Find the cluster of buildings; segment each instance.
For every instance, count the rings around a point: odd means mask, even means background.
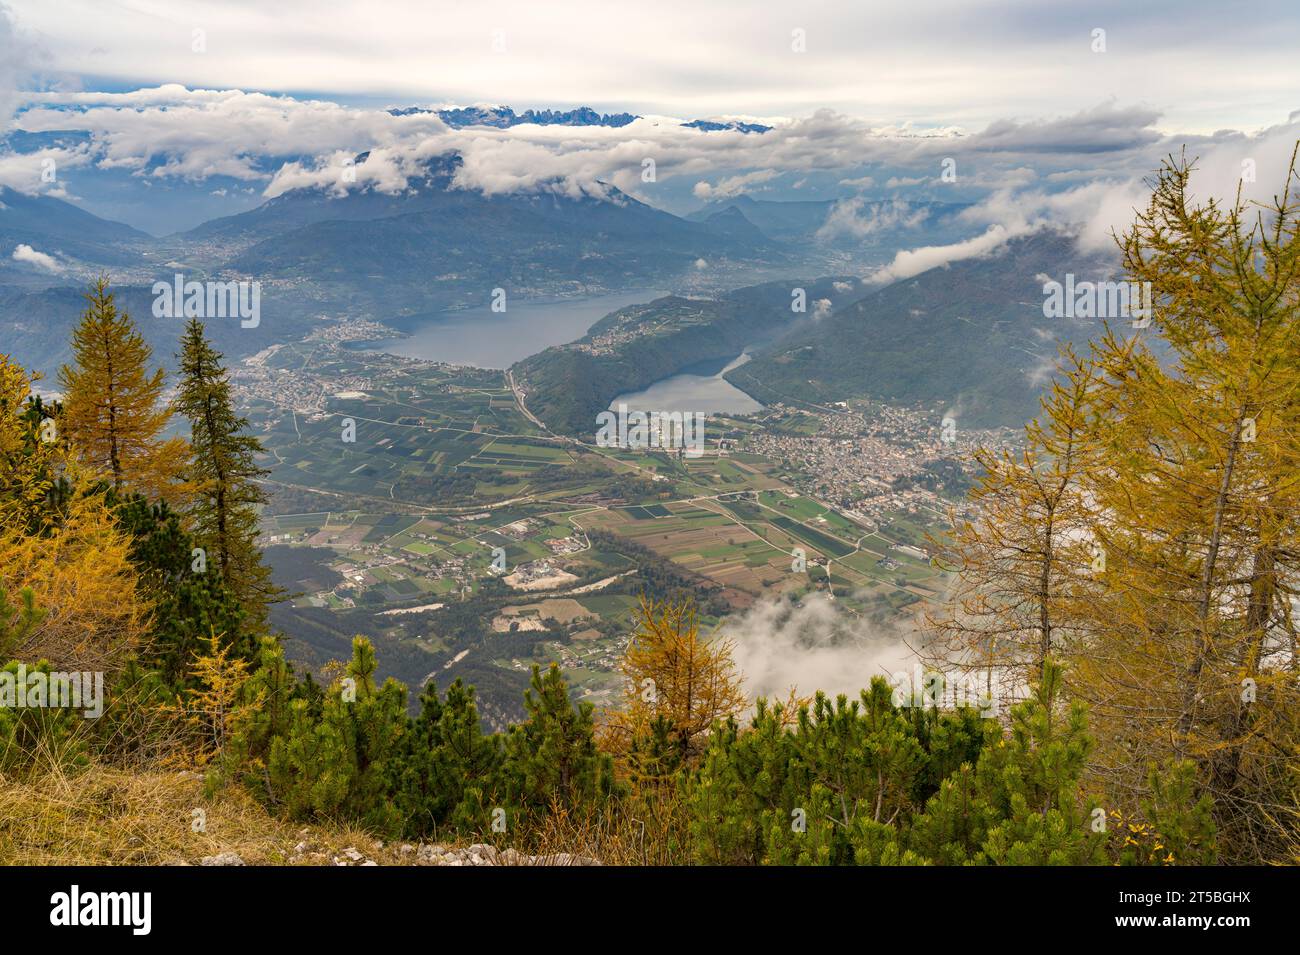
[[[947,462],[956,468],[966,469],[975,447],[1008,445],[1011,431],[963,430],[940,412],[885,405],[856,410],[841,404],[842,410],[815,412],[819,427],[811,434],[781,430],[778,422],[787,413],[809,414],[806,410],[787,408],[777,404],[769,421],[778,425],[750,435],[745,442],[745,449],[771,458],[795,473],[794,482],[801,492],[846,510],[851,515],[877,523],[886,512],[945,512],[950,502],[930,488],[905,479],[915,478],[937,463]]]
[[[689,305],[669,310],[660,321],[650,325],[644,324],[644,316],[650,311],[663,311],[651,303],[626,308],[617,313],[618,318],[611,326],[589,334],[585,340],[569,346],[596,356],[614,354],[621,345],[653,333],[665,327],[677,325],[694,317],[703,317],[703,311],[696,308],[689,312],[684,311]]]

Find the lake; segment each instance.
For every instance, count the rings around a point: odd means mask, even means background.
[[[509,303],[505,313],[493,313],[488,305],[465,310],[404,317],[392,323],[411,330],[406,337],[364,343],[364,350],[491,369],[504,369],[551,346],[567,343],[583,337],[594,323],[613,311],[668,295],[666,291],[649,289],[614,293],[562,301]]]
[[[620,403],[626,404],[630,410],[700,412],[710,414],[725,413],[736,414],[760,411],[764,406],[722,378],[724,373],[749,361],[749,353],[744,353],[732,359],[697,363],[642,390],[618,395],[609,406],[616,410]]]

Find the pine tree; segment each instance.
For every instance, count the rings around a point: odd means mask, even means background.
[[[182,490],[176,485],[185,449],[183,440],[162,436],[171,412],[161,401],[165,385],[163,369],[147,370],[153,354],[129,316],[117,308],[106,278],[99,278],[86,296],[88,305],[72,335],[73,366],[63,365],[58,376],[64,393],[63,420],[66,437],[85,463],[105,476],[114,488],[132,487],[152,498],[176,498]]]
[[[690,773],[686,790],[692,860],[704,864],[924,864],[926,853],[910,851],[903,838],[923,804],[949,782],[945,774],[970,773],[970,764],[997,736],[997,723],[966,707],[954,712],[895,705],[890,686],[879,677],[853,701],[842,695],[832,702],[822,693],[790,719],[781,705],[759,700],[751,725],[741,732],[733,719],[718,725],[697,770]],[[973,853],[983,836],[983,828],[969,848]]]
[[[525,694],[526,722],[512,726],[506,741],[506,768],[508,792],[514,802],[526,809],[547,811],[553,807],[567,811],[580,806],[589,806],[598,797],[610,793],[613,784],[611,759],[599,750],[595,744],[593,710],[590,703],[573,704],[558,666],[552,664],[544,674],[534,665],[529,689]]]
[[[181,380],[175,409],[189,420],[191,434],[189,476],[193,494],[188,515],[197,541],[205,548],[223,582],[234,591],[243,604],[252,628],[264,625],[267,604],[280,595],[255,543],[258,530],[258,507],[267,500],[256,480],[269,472],[255,463],[262,446],[254,436],[247,434],[248,422],[234,412],[230,386],[221,356],[206,339],[202,323],[192,318],[187,324],[178,358]]]
[[[360,636],[353,640],[353,655],[342,678],[329,690],[318,713],[307,698],[294,699],[290,704],[284,733],[272,738],[266,766],[267,785],[274,798],[294,818],[330,818],[354,820],[390,835],[400,831],[401,821],[391,799],[392,762],[398,758],[407,727],[405,686],[389,678],[381,687],[375,684],[376,663],[372,644]]]
[[[18,604],[12,604],[4,590],[0,587],[0,660],[10,660],[14,650],[23,645],[36,626],[44,615],[35,605],[35,597],[31,588],[27,587],[18,592]]]
[[[481,832],[490,824],[490,811],[501,783],[500,777],[503,754],[500,736],[484,734],[474,700],[474,689],[457,680],[448,689],[444,700],[440,698],[435,684],[430,680],[421,696],[421,713],[409,725],[401,755],[394,763],[394,802],[400,808],[405,835],[412,837],[435,835],[444,828]]]
[[[1096,820],[1101,807],[1084,796],[1081,784],[1093,742],[1087,726],[1087,707],[1078,701],[1062,706],[1063,676],[1061,667],[1049,658],[1031,697],[1012,708],[1008,739],[983,751],[976,767],[976,784],[982,798],[999,818],[986,832],[979,856],[996,865],[1078,865],[1103,863],[1108,834]]]

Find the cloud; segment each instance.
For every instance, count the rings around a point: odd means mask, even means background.
[[[27,244],[18,244],[12,253],[12,257],[15,261],[32,265],[53,273],[60,273],[64,271],[64,267],[51,255],[37,251]]]
[[[892,112],[885,118],[912,117],[916,126],[982,126],[1002,117],[1022,117],[1087,108],[1110,91],[1138,91],[1147,102],[1165,104],[1178,127],[1206,132],[1235,123],[1257,127],[1295,108],[1300,69],[1293,52],[1297,11],[1290,0],[1256,0],[1247,16],[1229,16],[1208,0],[1168,4],[1086,4],[1081,0],[1061,0],[1047,11],[1028,4],[938,0],[890,7],[836,0],[789,9],[724,0],[704,6],[690,0],[660,0],[653,16],[598,0],[571,0],[560,19],[540,4],[506,0],[491,6],[388,0],[378,18],[363,0],[335,0],[327,17],[309,17],[312,8],[300,0],[269,4],[174,0],[110,5],[94,0],[11,0],[21,23],[48,38],[53,69],[107,77],[120,88],[162,76],[208,88],[252,84],[261,89],[334,91],[359,101],[491,100],[528,106],[592,105],[695,117],[748,114],[805,115],[815,107]],[[1103,18],[1110,50],[1101,56],[1090,51],[1090,30]],[[791,53],[790,30],[806,29],[807,54]],[[192,52],[191,29],[206,29],[207,54]],[[493,53],[493,30],[504,30],[504,52]]]
[[[1032,123],[999,123],[973,135],[951,127],[922,131],[905,126],[876,126],[826,108],[804,118],[762,117],[774,129],[759,137],[733,132],[711,133],[683,127],[679,118],[647,115],[624,127],[557,127],[522,124],[505,130],[485,127],[450,129],[431,111],[393,117],[387,110],[350,107],[327,101],[228,89],[193,89],[171,84],[125,92],[47,91],[26,94],[15,125],[31,134],[76,128],[90,132],[94,160],[99,167],[125,169],[140,177],[201,179],[218,176],[263,183],[267,197],[305,186],[339,189],[341,160],[369,151],[368,169],[356,179],[358,188],[400,190],[426,157],[455,150],[466,159],[457,185],[493,193],[537,188],[540,184],[608,182],[627,192],[652,191],[641,179],[644,159],[654,159],[658,180],[692,176],[696,199],[728,198],[792,172],[844,171],[870,162],[900,168],[923,166],[936,176],[941,158],[979,156],[978,162],[961,160],[964,177],[1006,185],[1006,171],[1024,168],[1021,149],[1030,149],[1039,163],[1074,168],[1078,157],[1069,147],[1073,122],[1108,132],[1111,154],[1121,154],[1124,130],[1133,149],[1151,141],[1150,112],[1118,110],[1105,105],[1071,118]],[[1052,135],[1062,137],[1062,159],[1052,157]],[[873,177],[845,179],[846,187],[861,188]]]
[[[271,159],[273,169],[290,156],[322,156],[342,150],[355,154],[378,144],[404,141],[446,128],[436,116],[425,114],[397,117],[382,110],[359,110],[320,100],[302,100],[234,90],[191,90],[174,84],[124,93],[53,92],[27,94],[30,107],[20,114],[16,125],[28,133],[73,129],[90,131],[100,168],[122,168],[140,175],[200,179],[221,176],[250,181],[269,179],[271,171],[262,164]]]
[[[6,128],[21,100],[18,91],[19,83],[32,68],[37,54],[32,41],[23,35],[15,24],[11,13],[4,4],[0,2],[0,134]]]
[[[1161,115],[1157,110],[1140,106],[1119,107],[1111,100],[1065,117],[1019,122],[1007,119],[996,120],[983,129],[978,137],[980,149],[1006,153],[1029,154],[1037,152],[1087,154],[1127,150],[1153,144],[1163,137],[1153,126]]]
[[[973,132],[954,126],[877,125],[827,108],[802,118],[754,116],[773,128],[761,136],[685,128],[678,117],[647,114],[622,128],[539,126],[449,128],[432,112],[393,116],[387,110],[232,89],[192,89],[173,84],[124,92],[52,91],[24,93],[13,124],[25,133],[88,130],[88,143],[23,154],[0,151],[0,184],[41,192],[40,159],[53,157],[61,169],[82,165],[124,170],[145,183],[174,178],[200,181],[214,177],[243,181],[269,199],[296,189],[323,189],[337,196],[357,188],[395,194],[407,188],[431,158],[456,151],[464,160],[453,185],[492,195],[546,190],[574,197],[615,198],[616,190],[672,212],[761,188],[775,198],[793,195],[782,176],[813,189],[856,189],[888,173],[887,185],[917,184],[917,199],[970,204],[958,221],[984,233],[953,244],[904,251],[876,282],[989,250],[1002,240],[1048,225],[1073,228],[1090,249],[1107,244],[1109,229],[1126,226],[1147,191],[1143,181],[1167,154],[1188,145],[1189,154],[1203,157],[1197,183],[1230,197],[1247,158],[1255,163],[1256,179],[1246,194],[1263,196],[1276,187],[1300,125],[1295,118],[1253,134],[1230,130],[1203,137],[1159,132],[1157,112],[1147,107],[1122,107],[1109,100],[1074,113],[1029,120],[998,119]],[[833,208],[821,236],[857,238],[916,225],[919,206],[871,203],[847,196]],[[956,159],[957,182],[937,182],[944,159]],[[656,182],[642,180],[646,158],[655,162]],[[348,162],[364,152],[351,180],[343,175]]]
[[[47,147],[24,153],[0,151],[0,185],[29,194],[45,193],[56,195],[64,195],[63,181],[57,177],[60,172],[90,163],[93,158],[87,146],[78,146],[73,148]],[[46,181],[45,174],[48,169],[56,174],[53,182]]]
[[[734,197],[746,191],[750,187],[776,178],[780,173],[773,169],[764,169],[726,178],[713,185],[703,181],[696,183],[693,190],[695,197],[706,201],[710,201]]]
[[[1013,238],[1031,231],[1027,226],[1014,231],[1000,224],[991,225],[983,234],[957,243],[899,251],[890,264],[877,271],[869,279],[874,284],[883,284],[908,278],[953,262],[987,255],[996,251]]]
[[[869,202],[861,196],[836,202],[832,207],[825,222],[816,233],[817,239],[826,240],[842,237],[862,239],[879,232],[915,229],[929,217],[929,209],[923,206],[914,206],[903,200],[896,199],[883,202]]]
[[[873,676],[885,676],[909,668],[916,657],[904,643],[901,630],[877,626],[843,611],[823,595],[813,593],[797,605],[782,597],[763,599],[744,612],[727,618],[719,634],[735,641],[734,658],[750,697],[783,698],[793,686],[804,696],[821,689],[831,695],[843,692],[855,697],[859,690],[868,687]]]

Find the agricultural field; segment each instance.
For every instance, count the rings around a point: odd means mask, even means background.
[[[343,387],[321,385],[309,411],[254,399],[251,418],[267,450],[268,486],[340,503],[339,510],[265,514],[262,533],[282,585],[294,596],[279,612],[287,631],[325,632],[305,655],[314,662],[350,628],[401,652],[379,654],[410,686],[465,675],[484,687],[485,673],[500,675],[503,696],[520,689],[531,665],[559,661],[578,692],[600,702],[616,690],[618,658],[634,627],[639,595],[684,587],[701,593],[703,619],[711,626],[769,596],[829,592],[848,614],[909,615],[944,586],[925,551],[927,534],[942,528],[935,513],[902,511],[868,522],[795,490],[778,461],[740,449],[756,427],[752,419],[719,420],[702,458],[590,446],[543,431],[522,413],[502,373],[414,363],[377,366],[340,350],[310,358],[286,347],[273,357],[283,367],[310,360],[319,376]],[[816,417],[794,414],[779,419],[786,433],[815,434]]]

